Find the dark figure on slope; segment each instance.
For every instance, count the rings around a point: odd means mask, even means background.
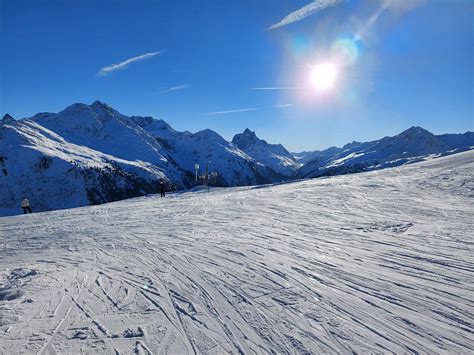
[[[32,213],[32,209],[31,211],[29,200],[28,200],[25,195],[21,202],[21,206],[23,209],[24,214],[28,213]]]
[[[160,191],[161,197],[165,197],[165,183],[162,179],[160,182]]]

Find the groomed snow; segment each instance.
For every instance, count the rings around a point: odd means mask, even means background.
[[[263,187],[222,189],[175,194],[163,199],[151,196],[102,205],[21,216],[0,218],[0,353],[149,353],[287,353],[378,352],[469,353],[474,347],[473,329],[474,253],[474,150],[399,168]]]

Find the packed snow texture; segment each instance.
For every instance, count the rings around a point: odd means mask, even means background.
[[[403,167],[261,187],[217,189],[174,194],[168,197],[147,196],[98,206],[0,218],[0,353],[142,353],[210,353],[369,353],[380,352],[467,353],[473,350],[474,220],[474,152],[470,151]]]

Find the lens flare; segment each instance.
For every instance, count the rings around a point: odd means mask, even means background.
[[[357,59],[359,54],[359,50],[357,44],[353,40],[346,38],[335,41],[331,47],[331,52],[332,56],[339,64],[344,65],[350,65],[354,63]]]
[[[290,42],[290,46],[291,52],[294,57],[298,59],[303,58],[307,55],[311,49],[311,44],[310,40],[306,37],[301,35],[297,36],[295,36],[291,38]]]
[[[334,86],[336,79],[337,75],[337,71],[336,66],[332,63],[324,63],[316,65],[312,68],[311,73],[311,82],[314,88],[318,91],[324,91],[329,89]]]

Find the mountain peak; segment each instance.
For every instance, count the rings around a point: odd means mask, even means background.
[[[89,106],[92,111],[96,113],[102,119],[110,119],[113,117],[122,116],[119,112],[107,104],[100,101],[96,100]]]
[[[247,128],[243,131],[242,135],[243,135],[249,139],[250,139],[255,142],[260,141],[260,140],[257,136],[255,132],[256,131],[252,131],[248,128]]]
[[[115,109],[103,102],[96,100],[90,105],[82,103],[75,103],[65,108],[62,112],[69,114],[69,113],[74,112],[86,112],[91,110],[97,114],[114,115],[119,114]]]
[[[198,137],[204,139],[212,139],[223,140],[223,139],[219,134],[214,131],[210,129],[205,129],[194,133],[195,138],[196,137]]]
[[[98,100],[95,100],[90,106],[93,110],[110,114],[117,114],[118,112],[113,108],[105,103],[102,102]]]
[[[105,103],[102,102],[98,100],[97,100],[93,102],[90,106],[94,108],[111,108],[110,106]]]
[[[76,112],[80,112],[91,109],[90,108],[90,106],[86,104],[82,103],[76,103],[72,104],[63,109],[60,113],[71,114],[69,113]]]
[[[13,117],[7,113],[7,115],[6,113],[2,119],[2,123],[9,124],[14,123],[15,121]]]
[[[244,133],[237,134],[233,137],[232,142],[235,146],[254,159],[259,162],[262,162],[269,167],[275,172],[286,178],[294,174],[298,166],[293,156],[280,144],[269,144],[264,140],[258,138],[254,131],[247,128],[242,132]]]
[[[251,129],[246,128],[241,134],[237,134],[233,137],[232,142],[234,144],[241,149],[244,149],[249,146],[259,142],[261,140],[256,136],[255,132],[250,130]]]
[[[350,142],[352,143],[348,143],[343,146],[342,149],[345,150],[352,148],[353,148],[362,144],[361,142],[355,141]]]
[[[402,135],[405,134],[415,134],[420,135],[420,134],[424,135],[427,134],[432,135],[432,133],[425,129],[419,126],[413,126],[409,128],[401,133]]]

